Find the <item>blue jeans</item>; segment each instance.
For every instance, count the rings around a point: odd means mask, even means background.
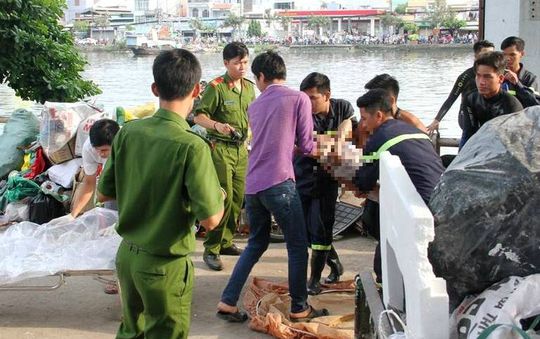
[[[288,180],[256,194],[245,194],[246,210],[250,227],[250,235],[247,246],[239,258],[227,285],[222,293],[221,300],[225,304],[233,306],[237,304],[241,291],[253,267],[268,247],[270,239],[271,219],[272,214],[284,234],[288,255],[288,273],[289,291],[291,298],[291,313],[297,313],[308,309],[306,284],[307,284],[308,243],[301,202],[293,181]]]

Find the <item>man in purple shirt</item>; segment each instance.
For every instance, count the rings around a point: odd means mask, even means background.
[[[250,236],[247,247],[241,255],[217,306],[217,316],[230,322],[241,322],[247,320],[247,314],[236,307],[242,289],[253,267],[268,247],[270,238],[271,216],[273,215],[283,232],[287,246],[289,291],[291,298],[290,321],[308,321],[313,318],[329,314],[326,309],[316,310],[307,303],[307,281],[308,243],[301,202],[295,187],[294,167],[292,162],[295,151],[305,155],[311,154],[314,148],[312,137],[313,126],[310,100],[306,94],[289,88],[284,85],[286,77],[286,69],[283,59],[276,53],[269,51],[256,56],[251,67],[261,94],[248,108],[248,114],[253,137],[248,162],[245,203],[250,227]]]

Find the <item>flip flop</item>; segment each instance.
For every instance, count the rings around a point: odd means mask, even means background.
[[[291,322],[309,322],[313,319],[318,317],[327,316],[329,315],[329,311],[325,308],[319,309],[320,310],[315,309],[311,306],[310,305],[311,310],[309,314],[308,315],[304,317],[296,318],[290,317]]]
[[[217,311],[216,315],[220,318],[229,322],[241,323],[242,322],[246,321],[248,318],[247,312],[239,311],[233,313],[221,311]]]

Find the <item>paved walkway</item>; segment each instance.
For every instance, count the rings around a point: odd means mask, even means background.
[[[0,339],[25,339],[30,338],[49,339],[68,338],[72,339],[105,338],[113,338],[120,320],[120,303],[118,297],[103,294],[103,285],[89,277],[69,277],[66,285],[54,291],[42,292],[0,292]],[[270,336],[251,331],[246,324],[228,324],[215,317],[215,306],[236,261],[236,257],[223,257],[226,269],[220,272],[210,271],[202,261],[202,241],[197,239],[197,250],[193,257],[196,270],[196,279],[194,292],[190,338],[204,339],[221,338],[225,339],[252,338],[270,338]],[[346,268],[344,279],[353,279],[357,272],[371,267],[374,245],[372,240],[360,237],[357,232],[352,231],[334,243]],[[285,280],[287,276],[286,253],[284,244],[271,244],[269,249],[254,268],[253,275],[274,280]],[[29,283],[46,282],[50,277],[29,281]],[[245,247],[246,238],[237,240],[241,247]],[[326,268],[324,276],[329,272]]]

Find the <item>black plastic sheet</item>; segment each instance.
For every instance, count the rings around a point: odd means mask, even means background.
[[[433,194],[429,204],[435,219],[435,239],[430,248],[429,255],[436,275],[446,279],[451,308],[455,308],[466,295],[481,292],[495,283],[509,276],[525,276],[540,272],[540,106],[535,106],[518,113],[499,117],[485,124],[467,143],[443,175]]]

